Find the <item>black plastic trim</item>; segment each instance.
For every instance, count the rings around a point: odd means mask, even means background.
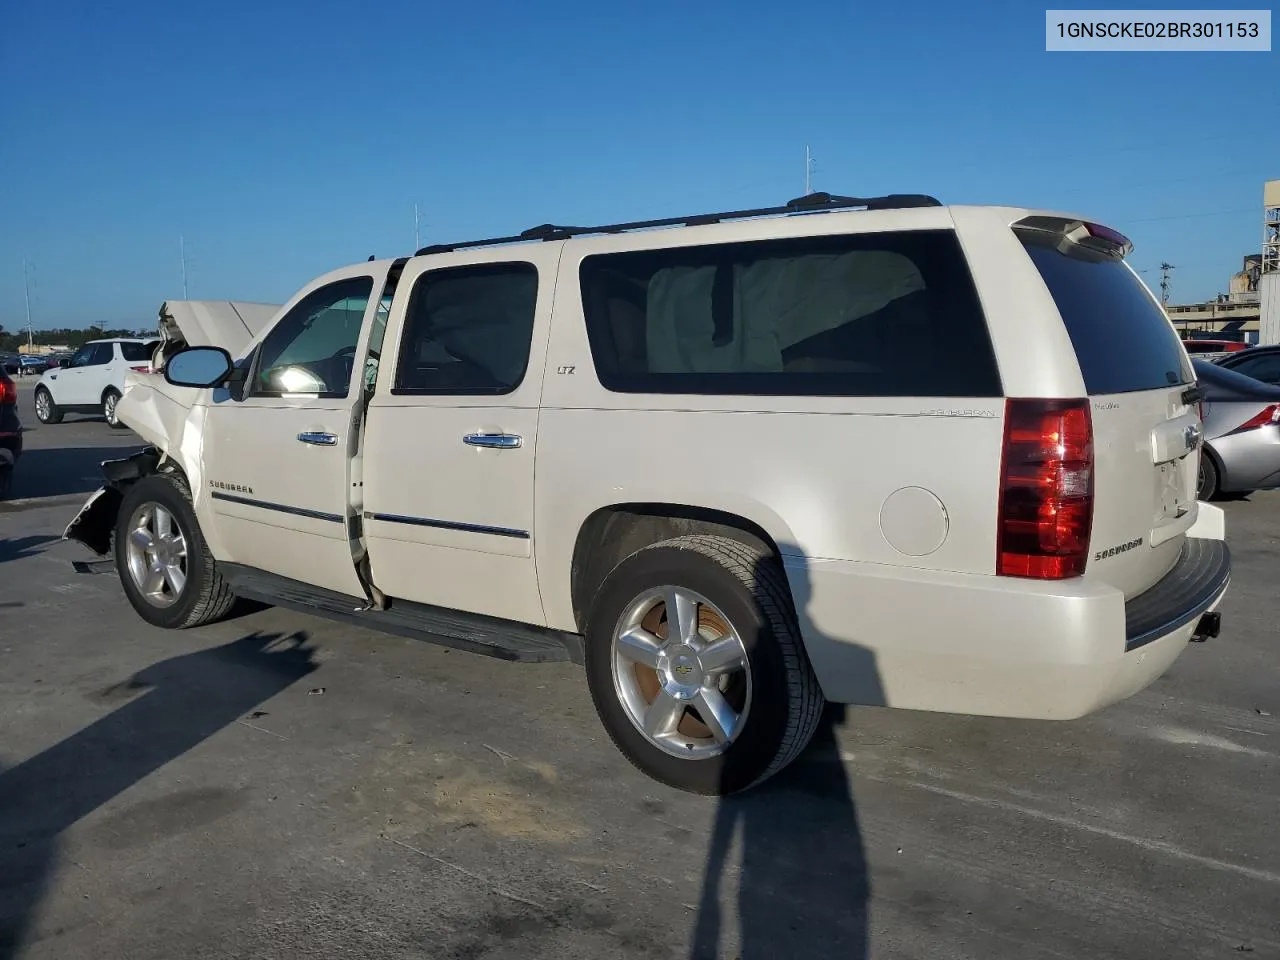
[[[211,495],[212,499],[298,516],[338,523],[343,523],[345,518],[340,515],[242,497],[215,491]]]
[[[666,227],[708,225],[722,221],[855,208],[876,210],[942,206],[941,202],[932,196],[920,194],[893,194],[877,197],[864,198],[833,195],[823,192],[815,192],[791,200],[781,206],[683,216],[587,227],[567,226],[547,223],[528,229],[517,235],[447,244],[430,245],[416,251],[415,257],[472,248],[535,241],[556,241],[589,234],[616,234],[630,231]]]
[[[524,662],[585,662],[582,636],[511,621],[389,597],[388,609],[365,609],[363,599],[334,592],[240,564],[220,563],[218,567],[237,596],[387,633],[509,661]]]
[[[530,539],[530,532],[516,529],[427,518],[381,513],[366,511],[363,518],[385,522],[500,536],[516,539]]]
[[[1131,651],[1163,637],[1196,620],[1210,608],[1223,594],[1229,582],[1231,569],[1230,551],[1225,541],[1201,538],[1187,538],[1178,561],[1165,577],[1150,588],[1126,603],[1126,651]]]

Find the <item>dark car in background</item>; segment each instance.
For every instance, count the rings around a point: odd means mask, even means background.
[[[19,357],[20,363],[20,371],[21,375],[40,374],[44,372],[48,369],[48,365],[46,357],[36,355],[24,354]]]
[[[17,406],[18,396],[17,387],[11,376],[0,370],[0,497],[6,496],[10,488],[15,465],[22,452],[22,427],[18,417]]]
[[[1247,351],[1230,353],[1214,359],[1219,366],[1232,370],[1268,384],[1280,385],[1280,345],[1253,346]]]

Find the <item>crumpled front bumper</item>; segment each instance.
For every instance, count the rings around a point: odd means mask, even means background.
[[[101,465],[106,483],[91,495],[64,531],[62,539],[81,543],[100,556],[108,554],[111,549],[112,537],[125,486],[154,471],[160,459],[160,451],[150,448],[124,459],[104,461]]]

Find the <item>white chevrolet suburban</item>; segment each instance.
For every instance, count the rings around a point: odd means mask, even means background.
[[[411,257],[363,262],[317,278],[267,321],[161,327],[169,343],[162,372],[132,374],[116,414],[152,446],[103,468],[107,479],[65,533],[114,561],[129,601],[148,623],[182,629],[218,619],[241,596],[517,661],[579,660],[603,725],[623,753],[651,777],[685,790],[729,794],[783,769],[809,742],[825,701],[1026,718],[1075,718],[1137,692],[1167,670],[1189,641],[1216,635],[1230,568],[1221,510],[1195,500],[1200,434],[1199,394],[1186,353],[1158,303],[1124,260],[1132,245],[1117,232],[1074,216],[1002,207],[945,206],[917,194],[864,199],[812,194],[781,207],[586,228],[546,225],[509,238],[427,247]]]

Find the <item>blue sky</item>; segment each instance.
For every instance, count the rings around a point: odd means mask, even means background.
[[[1044,6],[1028,4],[762,2],[530,3],[289,2],[232,0],[200,6],[150,0],[8,0],[0,33],[0,323],[10,330],[23,325],[22,256],[34,263],[34,325],[151,325],[161,300],[182,295],[178,235],[186,236],[190,297],[282,301],[316,274],[349,262],[412,250],[414,201],[422,204],[424,242],[509,233],[543,222],[604,222],[783,202],[803,191],[805,144],[816,156],[815,188],[844,193],[928,192],[948,202],[1001,202],[1071,209],[1114,225],[1135,239],[1138,268],[1173,262],[1175,301],[1211,297],[1261,242],[1261,182],[1280,177],[1280,102],[1276,53],[1066,54],[1044,52]]]

